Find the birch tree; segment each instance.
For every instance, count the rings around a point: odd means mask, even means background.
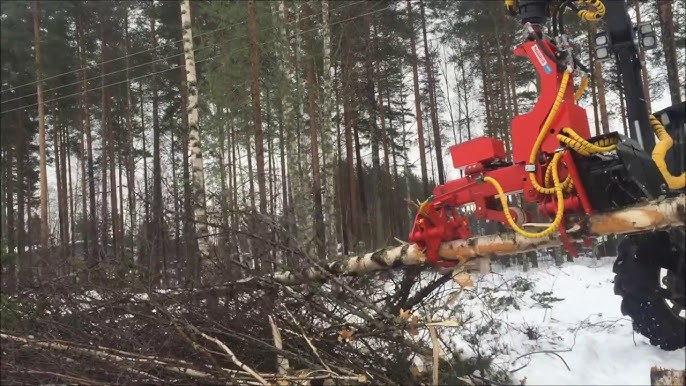
[[[183,36],[186,73],[186,83],[188,88],[187,109],[189,132],[189,147],[192,171],[192,183],[195,224],[198,240],[198,247],[200,254],[200,264],[192,264],[196,269],[193,278],[199,282],[202,277],[201,272],[201,267],[209,258],[209,250],[205,194],[204,170],[198,123],[198,92],[194,53],[193,48],[193,39],[191,23],[190,4],[189,0],[182,0],[181,5],[181,17]]]

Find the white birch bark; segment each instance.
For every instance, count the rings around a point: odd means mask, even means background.
[[[185,59],[186,77],[188,90],[187,107],[189,130],[189,145],[193,198],[195,225],[200,255],[199,269],[208,262],[210,249],[208,237],[205,191],[203,159],[201,147],[198,120],[198,95],[197,80],[193,47],[193,40],[191,24],[190,4],[189,0],[182,0],[181,5],[181,17],[183,33],[183,43]]]
[[[572,241],[581,241],[583,237],[643,232],[682,226],[686,223],[686,195],[675,197],[634,206],[612,212],[593,215],[578,225],[570,226],[566,233]],[[315,280],[325,280],[328,275],[341,276],[359,275],[375,271],[425,263],[425,253],[415,244],[406,244],[401,246],[384,248],[374,252],[351,257],[346,257],[329,262],[321,269],[314,267],[302,272],[278,272],[271,275],[271,279],[288,285]],[[445,260],[463,264],[475,258],[482,257],[489,258],[526,252],[563,245],[559,233],[540,238],[529,238],[511,231],[505,233],[481,236],[444,242],[440,246],[439,255]],[[255,278],[243,279],[249,281]]]

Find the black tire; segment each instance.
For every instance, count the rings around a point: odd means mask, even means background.
[[[679,230],[671,233],[664,231],[631,236],[624,239],[618,247],[618,257],[612,269],[615,274],[614,293],[622,297],[621,313],[632,318],[634,330],[648,338],[651,344],[669,351],[686,347],[686,319],[673,312],[665,300],[660,284],[660,272],[662,267],[674,272],[679,272],[682,282],[684,262],[683,231]]]

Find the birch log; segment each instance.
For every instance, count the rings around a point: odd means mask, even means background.
[[[183,33],[183,43],[185,59],[186,77],[188,90],[187,107],[189,130],[189,146],[192,175],[195,225],[197,234],[198,245],[201,259],[197,269],[200,270],[203,263],[206,263],[209,255],[208,229],[207,231],[204,173],[203,161],[198,124],[198,93],[191,24],[190,4],[189,0],[183,0],[180,5],[181,18]]]
[[[686,222],[686,196],[682,195],[676,197],[634,206],[618,211],[590,216],[582,223],[570,228],[567,233],[572,240],[579,241],[584,237],[634,233],[683,226]],[[396,268],[401,266],[420,265],[426,261],[423,251],[416,244],[406,244],[401,246],[384,248],[373,252],[351,257],[346,257],[330,262],[321,268],[313,267],[301,272],[286,271],[272,274],[271,279],[286,285],[324,279],[327,275],[342,276],[352,276],[380,270]],[[542,238],[529,238],[513,232],[507,232],[498,234],[482,236],[446,242],[441,245],[439,254],[443,259],[464,263],[476,257],[494,257],[515,254],[562,245],[558,232]],[[245,281],[254,280],[248,277]]]

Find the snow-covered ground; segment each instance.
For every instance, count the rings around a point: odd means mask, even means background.
[[[551,261],[542,261],[540,267],[523,272],[521,266],[506,268],[494,264],[492,274],[474,276],[475,288],[463,289],[451,281],[439,292],[440,296],[427,302],[426,308],[416,311],[437,320],[454,319],[464,321],[461,328],[442,328],[441,334],[449,346],[444,351],[460,351],[462,357],[473,357],[478,350],[483,355],[494,355],[493,365],[509,375],[517,384],[525,378],[526,385],[541,384],[584,384],[588,385],[613,384],[650,384],[650,368],[654,365],[682,370],[686,361],[686,350],[668,352],[652,346],[645,337],[633,333],[630,320],[620,313],[620,297],[614,295],[612,265],[614,258],[608,257],[599,260],[584,257],[556,268]]]

